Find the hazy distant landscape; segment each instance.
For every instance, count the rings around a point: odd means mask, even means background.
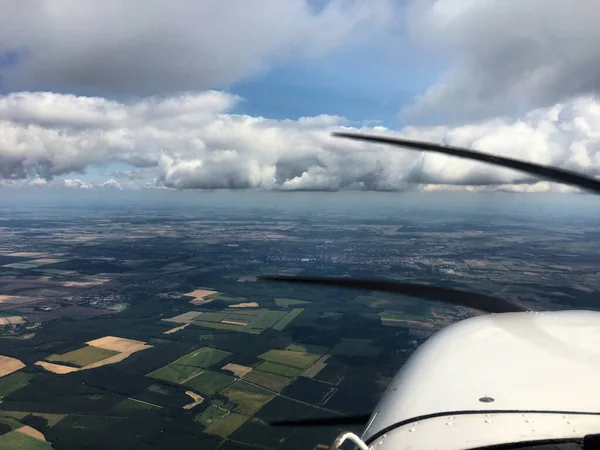
[[[322,197],[302,193],[273,202],[239,193],[235,206],[225,194],[171,203],[159,204],[71,201],[67,208],[56,198],[45,206],[2,200],[0,238],[0,446],[29,449],[134,448],[304,449],[325,447],[341,430],[334,428],[270,428],[271,420],[370,413],[382,392],[413,350],[435,331],[459,319],[477,314],[470,310],[372,292],[273,284],[255,280],[261,274],[308,274],[412,280],[493,293],[538,309],[597,308],[595,293],[600,289],[600,224],[583,202],[575,213],[573,205],[555,204],[546,197],[516,200],[512,197],[493,196],[466,207],[468,196],[453,205],[439,201],[430,204],[378,194],[378,202],[365,202],[365,194]]]

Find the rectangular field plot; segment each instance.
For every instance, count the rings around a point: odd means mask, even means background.
[[[114,351],[120,353],[124,353],[135,352],[147,348],[146,342],[113,336],[105,336],[105,337],[86,342],[89,346]]]
[[[0,355],[0,377],[8,375],[19,370],[26,365],[18,359],[6,356]]]
[[[320,358],[320,355],[314,355],[309,353],[305,353],[283,350],[269,350],[269,351],[259,356],[262,359],[275,363],[297,368],[302,369],[306,369],[316,362],[316,360]]]
[[[199,319],[200,320],[204,322],[220,322],[226,318],[228,314],[229,313],[223,312],[204,312]]]
[[[256,367],[254,370],[259,370],[265,372],[276,374],[291,378],[294,378],[300,375],[304,370],[297,368],[274,363],[269,361],[265,361]]]
[[[206,328],[221,330],[234,331],[244,332],[247,333],[258,334],[261,332],[256,330],[251,330],[244,326],[234,324],[217,322],[207,322],[198,320],[191,323],[193,325]]]
[[[230,401],[238,406],[235,410],[236,412],[247,415],[252,415],[276,395],[268,391],[267,390],[240,380],[236,382],[220,393],[225,395]]]
[[[205,370],[184,383],[187,386],[205,396],[211,396],[221,391],[235,380],[235,378],[230,376]]]
[[[243,377],[243,380],[247,382],[264,388],[276,392],[281,392],[285,386],[291,382],[292,380],[289,378],[257,370],[252,370]]]
[[[48,442],[34,438],[24,433],[17,431],[13,431],[0,436],[0,448],[4,449],[27,450],[51,450],[53,449],[52,445]]]
[[[223,351],[218,349],[207,347],[202,347],[180,358],[172,363],[170,364],[175,364],[205,368],[207,368],[229,356],[230,352]]]
[[[296,308],[294,309],[293,309],[288,313],[280,320],[273,326],[273,329],[280,331],[281,331],[288,325],[298,316],[305,310],[302,308]]]
[[[204,368],[207,368],[219,362],[228,356],[230,353],[217,349],[207,347],[203,347],[195,350],[173,362],[153,372],[146,375],[150,377],[178,384],[183,383],[201,373]]]
[[[78,367],[84,367],[88,365],[118,354],[120,352],[89,346],[88,346],[63,354],[54,354],[47,357],[46,360],[50,362],[55,362],[71,364]]]
[[[195,319],[200,315],[202,314],[202,312],[194,311],[190,311],[185,313],[172,317],[168,319],[163,319],[163,321],[171,322],[175,323],[186,324],[191,322]]]
[[[250,418],[247,416],[235,413],[229,413],[228,415],[221,419],[210,424],[204,431],[207,433],[217,435],[223,438],[226,438],[232,433],[236,430],[244,423]]]
[[[198,367],[174,364],[172,363],[148,374],[146,376],[157,379],[178,384],[182,383],[200,373],[202,369]]]
[[[244,332],[253,334],[257,334],[269,328],[281,330],[302,311],[297,312],[291,311],[288,312],[265,309],[255,309],[251,310],[236,310],[216,312],[205,312],[197,317],[191,324],[203,327],[223,330]]]
[[[4,397],[26,386],[29,382],[34,376],[33,374],[25,373],[21,371],[18,371],[3,377],[0,381],[0,398]]]

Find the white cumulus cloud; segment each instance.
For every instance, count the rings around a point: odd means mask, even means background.
[[[428,189],[457,188],[532,191],[557,189],[552,183],[538,184],[539,180],[518,172],[471,161],[330,137],[332,131],[347,130],[394,135],[474,148],[490,153],[558,166],[594,175],[600,174],[600,102],[591,97],[582,97],[531,111],[516,119],[498,118],[457,126],[411,126],[399,130],[353,125],[342,117],[330,116],[307,117],[296,120],[278,120],[231,113],[239,98],[223,92],[205,91],[158,98],[152,97],[126,103],[103,98],[39,92],[20,92],[0,96],[0,176],[4,181],[27,180],[36,185],[58,176],[68,176],[64,187],[84,189],[93,187],[82,175],[92,167],[101,167],[116,163],[127,163],[132,169],[116,171],[103,185],[114,187],[118,184],[186,189],[234,189],[329,190],[352,189],[390,191],[424,186]]]
[[[105,188],[110,189],[122,190],[122,187],[120,183],[114,179],[111,178],[102,183],[101,187]]]
[[[94,186],[80,179],[65,179],[63,183],[64,188],[75,189],[92,189]]]

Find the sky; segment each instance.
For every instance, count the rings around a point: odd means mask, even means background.
[[[145,0],[82,2],[75,0],[33,0],[29,2],[0,1],[0,187],[5,188],[96,190],[211,190],[326,191],[355,190],[394,192],[414,191],[535,192],[569,193],[574,190],[515,172],[465,160],[333,138],[330,132],[345,130],[400,136],[469,147],[490,153],[554,165],[595,176],[600,175],[600,26],[599,1],[523,0],[215,0]]]

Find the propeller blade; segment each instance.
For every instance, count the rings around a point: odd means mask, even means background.
[[[288,420],[276,421],[269,424],[272,426],[305,426],[309,427],[316,426],[341,426],[356,425],[365,426],[368,422],[370,415],[359,415],[355,416],[346,416],[322,418],[295,420]]]
[[[392,137],[378,136],[344,132],[333,132],[332,136],[383,144],[388,144],[412,149],[420,151],[425,151],[441,153],[447,155],[485,162],[495,165],[514,169],[544,178],[556,182],[581,188],[592,191],[596,193],[600,193],[600,181],[590,177],[574,172],[558,168],[531,163],[505,157],[491,155],[469,149],[457,147]]]
[[[394,293],[436,301],[450,304],[463,306],[490,313],[517,312],[528,311],[522,306],[501,298],[490,295],[470,292],[457,289],[414,283],[399,282],[382,280],[364,280],[348,278],[312,277],[276,275],[272,276],[259,276],[259,280],[333,286]]]

